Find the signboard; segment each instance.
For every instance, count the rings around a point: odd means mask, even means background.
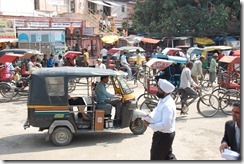
[[[18,27],[25,27],[25,22],[23,21],[15,21],[15,26]]]
[[[52,22],[51,25],[52,27],[59,28],[63,28],[70,27],[71,24],[67,22]]]
[[[16,39],[15,20],[13,19],[4,19],[0,18],[0,39]]]
[[[83,35],[94,35],[94,28],[92,27],[84,27],[82,31]]]
[[[82,23],[80,22],[73,22],[72,25],[74,27],[81,27],[82,25]]]
[[[28,23],[28,27],[49,27],[49,22],[28,22],[27,25]]]

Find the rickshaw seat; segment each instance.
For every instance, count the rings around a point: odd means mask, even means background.
[[[94,109],[99,110],[104,110],[105,112],[105,116],[111,115],[111,111],[113,106],[110,104],[96,104],[96,108]]]

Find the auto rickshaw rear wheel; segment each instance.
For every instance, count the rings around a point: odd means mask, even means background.
[[[71,141],[73,137],[73,135],[71,131],[66,127],[56,127],[52,133],[51,136],[52,141],[54,145],[59,146],[64,146],[68,145]]]
[[[141,118],[136,118],[135,120],[130,123],[130,130],[134,133],[132,134],[138,135],[142,134],[146,131],[147,127],[144,122]]]

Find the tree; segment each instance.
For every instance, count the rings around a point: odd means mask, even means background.
[[[229,25],[234,16],[237,20],[237,24],[240,30],[240,1],[236,0],[215,0],[212,4],[210,0],[150,0],[146,0],[143,2],[137,2],[135,8],[135,12],[133,16],[133,22],[132,26],[134,30],[138,33],[147,33],[150,37],[177,36],[186,36],[190,35],[197,36],[203,36],[207,34],[216,33],[227,33],[229,29]]]

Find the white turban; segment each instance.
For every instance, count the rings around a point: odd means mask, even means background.
[[[159,79],[158,84],[159,87],[166,93],[170,93],[174,91],[175,90],[175,86],[168,81],[164,79]]]

